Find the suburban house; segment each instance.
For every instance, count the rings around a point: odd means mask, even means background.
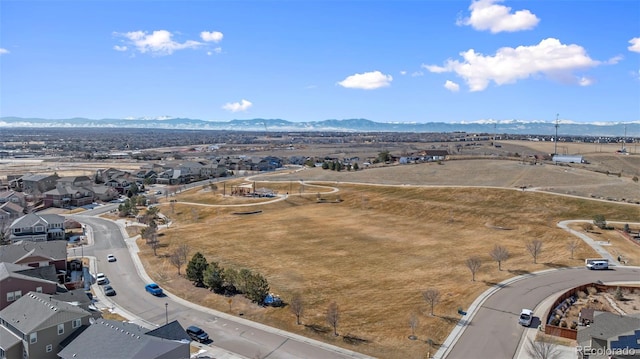
[[[0,231],[6,228],[8,228],[11,223],[16,219],[24,215],[24,207],[12,202],[0,203]]]
[[[88,176],[74,176],[72,177],[64,177],[59,179],[54,189],[47,191],[43,193],[44,197],[43,200],[45,208],[51,207],[66,208],[72,206],[77,207],[89,204],[94,201],[94,193],[92,181]]]
[[[94,323],[90,325],[76,337],[68,342],[63,343],[64,348],[58,353],[58,357],[62,359],[95,358],[106,357],[124,359],[135,359],[139,358],[152,359],[188,359],[190,355],[190,338],[178,322],[173,322],[152,331],[133,323],[101,319],[99,319]]]
[[[53,175],[45,174],[26,175],[21,178],[22,182],[22,186],[23,192],[31,194],[38,195],[50,190],[56,187],[57,180],[61,177],[54,173]]]
[[[14,244],[0,246],[0,262],[4,262],[24,265],[35,268],[44,267],[53,265],[60,283],[64,283],[64,276],[62,271],[66,271],[67,263],[67,241],[56,240],[58,241],[36,242],[27,241],[12,243]]]
[[[5,191],[0,191],[0,204],[7,203],[13,203],[18,205],[22,207],[26,207],[26,202],[24,194],[20,192],[18,192],[11,190],[7,190]]]
[[[10,226],[10,231],[9,240],[13,242],[20,241],[31,241],[40,242],[52,240],[65,240],[64,217],[56,214],[47,214],[39,215],[31,213],[14,220]]]
[[[630,315],[622,316],[614,313],[595,311],[593,317],[593,322],[589,323],[589,326],[578,330],[577,335],[577,339],[578,346],[584,348],[588,347],[593,350],[592,354],[588,356],[591,359],[604,359],[611,358],[606,355],[608,351],[620,353],[614,358],[636,358],[640,357],[640,316],[636,315]],[[627,353],[632,352],[636,354],[624,355],[625,349]]]
[[[449,155],[448,151],[446,150],[428,149],[421,152],[420,155],[423,159],[423,161],[442,161],[448,159]]]
[[[51,266],[39,268],[35,268],[24,265],[0,262],[0,310],[13,303],[27,293],[32,291],[35,292],[49,294],[56,294],[58,287],[55,268]],[[49,273],[44,275],[42,269],[47,269]]]
[[[91,313],[73,304],[55,299],[50,294],[30,292],[24,295],[13,303],[0,311],[0,352],[8,359],[25,359],[29,358],[46,359],[56,359],[61,348],[59,344],[82,328],[90,324]]]

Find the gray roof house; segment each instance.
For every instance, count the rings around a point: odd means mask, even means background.
[[[10,228],[11,232],[8,239],[13,242],[20,241],[33,241],[37,242],[42,241],[57,240],[61,240],[65,238],[64,217],[56,214],[49,214],[39,215],[31,213],[16,219],[11,223]]]
[[[57,180],[61,177],[54,173],[53,175],[47,174],[42,174],[26,175],[21,178],[22,182],[23,190],[25,193],[36,194],[40,194],[52,189],[56,187]]]
[[[55,272],[55,268],[52,266],[37,268],[30,267],[26,265],[22,265],[3,262],[0,262],[0,310],[5,308],[19,299],[25,294],[31,291],[48,294],[55,294],[58,288],[58,284]],[[49,275],[42,273],[42,269],[48,269]]]
[[[101,319],[91,325],[69,343],[57,354],[60,359],[104,359],[108,358],[129,359],[143,358],[148,359],[188,359],[190,355],[190,339],[181,340],[169,339],[151,334],[161,328],[151,331],[132,323]]]
[[[620,359],[640,358],[640,317],[636,315],[621,316],[613,313],[595,311],[593,321],[588,327],[578,330],[577,337],[578,346],[591,348],[592,352],[588,359],[606,359],[610,358],[606,353],[608,349],[613,352],[613,358]],[[624,355],[626,347],[626,353],[631,352],[635,354],[628,355]]]
[[[21,358],[56,359],[60,348],[60,343],[84,325],[88,325],[91,314],[75,305],[54,299],[52,295],[41,293],[29,292],[7,307],[0,311],[0,351],[5,353],[6,358]]]
[[[54,265],[56,272],[66,270],[67,266],[67,241],[59,241],[37,242],[25,241],[23,242],[16,242],[12,244],[0,246],[0,262],[6,262],[16,264],[21,264],[36,268]],[[65,279],[61,278],[62,282]]]

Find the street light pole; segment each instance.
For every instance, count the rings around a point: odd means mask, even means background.
[[[165,302],[165,311],[166,323],[164,324],[168,324],[168,304],[169,303]]]

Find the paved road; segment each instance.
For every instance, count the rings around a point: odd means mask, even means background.
[[[83,214],[71,216],[78,221],[91,227],[94,243],[84,248],[84,255],[97,257],[97,271],[105,273],[111,284],[117,292],[116,296],[110,298],[117,306],[130,313],[134,314],[145,322],[160,325],[168,321],[178,320],[184,327],[195,323],[209,333],[214,345],[246,358],[280,358],[284,359],[303,358],[317,359],[334,358],[340,359],[351,358],[369,358],[367,356],[263,325],[194,305],[172,295],[161,297],[154,297],[144,291],[144,285],[148,282],[146,273],[138,272],[139,267],[135,265],[131,255],[136,256],[132,243],[125,242],[119,225],[109,220],[87,216]],[[107,254],[114,254],[118,261],[110,263],[106,260]]]
[[[549,271],[531,276],[508,284],[493,294],[480,305],[466,328],[445,357],[450,358],[513,358],[516,353],[520,339],[524,331],[523,327],[519,325],[517,319],[522,308],[534,308],[541,302],[560,291],[584,284],[599,281],[605,282],[624,281],[638,281],[640,277],[640,268],[630,267],[616,267],[615,269],[604,271],[590,271],[584,268],[574,268]],[[532,323],[533,328],[541,322],[536,317],[536,322]],[[534,313],[539,316],[545,313]]]

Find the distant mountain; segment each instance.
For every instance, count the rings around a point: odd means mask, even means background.
[[[196,119],[163,117],[159,118],[111,119],[88,119],[84,118],[54,119],[3,117],[0,120],[0,127],[23,128],[146,128],[161,129],[210,130],[282,132],[323,131],[366,132],[402,132],[447,133],[453,132],[510,134],[555,135],[555,122],[543,122],[511,120],[505,121],[484,121],[461,123],[430,122],[424,123],[396,123],[376,122],[364,119],[346,119],[340,120],[332,119],[320,121],[294,122],[278,119],[256,119],[221,121],[208,121]],[[627,137],[640,137],[640,122],[623,123],[615,122],[589,123],[565,122],[559,122],[558,135],[618,137],[624,137],[626,132]]]

